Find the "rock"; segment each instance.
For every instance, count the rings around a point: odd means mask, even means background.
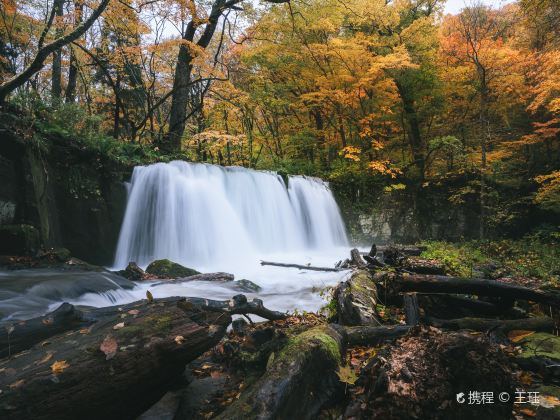
[[[146,273],[154,275],[160,278],[175,278],[186,277],[194,275],[201,274],[201,273],[193,269],[185,267],[177,263],[171,261],[167,259],[163,259],[161,260],[157,260],[149,264],[146,269]]]
[[[117,275],[118,274],[130,280],[138,281],[144,279],[146,274],[135,262],[130,262],[124,270],[117,271]]]
[[[241,292],[254,293],[260,292],[262,289],[260,286],[246,279],[242,279],[233,282],[234,286],[235,289],[241,291]]]
[[[38,230],[30,225],[23,224],[19,225],[10,225],[0,226],[0,255],[33,255],[37,253],[40,247],[40,235]]]
[[[67,248],[50,248],[45,251],[39,253],[38,257],[41,259],[64,263],[70,260],[72,256],[70,252]]]

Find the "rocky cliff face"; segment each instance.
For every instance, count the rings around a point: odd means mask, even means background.
[[[112,262],[126,202],[126,188],[122,181],[130,174],[128,169],[103,160],[103,157],[66,145],[58,139],[48,139],[49,148],[44,147],[38,142],[13,129],[11,125],[1,121],[0,130],[3,140],[0,144],[0,226],[0,237],[2,232],[24,238],[29,229],[19,232],[17,226],[34,226],[39,233],[41,245],[45,247],[64,247],[69,249],[74,256],[96,264],[108,264]],[[10,242],[7,236],[1,253],[21,253],[21,249],[10,249]]]
[[[331,186],[335,194],[352,241],[359,244],[384,243],[413,243],[423,240],[433,239],[454,241],[466,238],[476,238],[478,234],[479,218],[476,203],[472,203],[462,206],[455,206],[448,200],[449,192],[433,188],[427,188],[419,192],[409,189],[389,192],[385,191],[382,185],[368,185],[358,189],[354,184],[350,189],[345,183],[332,183]]]

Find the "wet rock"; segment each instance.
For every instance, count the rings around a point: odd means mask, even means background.
[[[129,262],[129,263],[125,269],[126,270],[121,270],[116,273],[120,275],[123,277],[128,278],[126,279],[137,281],[142,280],[145,278],[146,274],[135,262]]]
[[[233,282],[234,286],[235,289],[241,291],[241,292],[252,293],[257,293],[261,291],[262,289],[260,286],[246,279],[242,279]]]
[[[146,269],[146,273],[154,275],[160,278],[169,278],[174,279],[176,278],[192,276],[201,273],[193,269],[185,267],[179,264],[174,262],[167,259],[163,259],[161,260],[157,260],[149,264]]]
[[[0,255],[33,255],[37,253],[40,247],[40,235],[38,230],[30,225],[23,224],[19,225],[10,225],[0,226]]]

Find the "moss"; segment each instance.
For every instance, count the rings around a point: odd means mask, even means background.
[[[186,277],[198,274],[200,274],[200,272],[190,268],[185,267],[177,263],[171,261],[167,259],[163,259],[161,260],[157,260],[148,265],[146,272],[150,274],[155,275],[162,278],[175,278]]]
[[[324,352],[329,360],[332,360],[338,363],[341,357],[340,346],[336,339],[332,337],[326,326],[319,326],[306,331],[290,339],[284,349],[280,353],[277,360],[282,361],[290,360],[299,355],[303,352],[307,352],[309,343],[312,342],[318,343],[320,347]]]
[[[560,360],[560,337],[546,333],[534,333],[524,338],[520,343],[523,350],[523,352],[518,356],[526,358],[538,356]]]
[[[142,335],[144,330],[142,327],[135,325],[130,325],[122,328],[116,331],[116,335],[125,338],[129,338],[133,337],[140,336]]]

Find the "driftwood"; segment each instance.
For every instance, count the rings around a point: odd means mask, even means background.
[[[334,294],[334,298],[336,302],[336,312],[338,319],[338,323],[342,325],[382,325],[376,312],[376,306],[378,302],[377,292],[377,288],[371,276],[367,270],[359,270],[352,273],[352,276],[346,281],[340,283],[335,290]]]
[[[527,318],[523,319],[505,320],[490,319],[469,317],[456,319],[444,320],[429,317],[425,320],[431,325],[440,328],[455,330],[466,329],[480,331],[499,330],[503,332],[507,332],[513,330],[521,330],[538,331],[553,332],[556,328],[555,322],[552,318],[546,317]]]
[[[223,420],[250,419],[309,419],[315,417],[323,405],[339,390],[341,385],[335,372],[340,362],[342,349],[344,344],[342,336],[334,329],[328,326],[321,326],[309,330],[291,339],[282,351],[269,360],[265,374],[250,387],[242,393],[240,398],[231,405],[216,418]]]
[[[332,272],[336,272],[344,270],[343,268],[329,267],[318,267],[307,265],[294,264],[284,263],[261,261],[261,265],[266,266],[264,265],[273,266],[291,268],[297,268],[303,270],[319,271]]]
[[[151,303],[137,302],[97,321],[90,327],[55,336],[30,350],[0,361],[0,390],[0,418],[5,419],[64,419],[133,418],[144,411],[161,397],[173,382],[179,379],[185,364],[216,344],[222,338],[232,318],[226,313],[217,313],[196,308],[187,309],[176,301],[155,301]]]
[[[560,297],[555,294],[492,280],[429,275],[406,275],[390,273],[383,273],[376,275],[376,279],[381,281],[385,280],[389,289],[392,293],[414,292],[423,293],[468,294],[483,296],[490,296],[515,300],[526,300],[544,304],[556,307],[560,307]]]
[[[207,273],[197,274],[190,276],[167,280],[154,284],[156,285],[180,283],[191,281],[200,281],[223,282],[228,282],[234,280],[234,275],[229,273],[219,272],[214,273]]]

